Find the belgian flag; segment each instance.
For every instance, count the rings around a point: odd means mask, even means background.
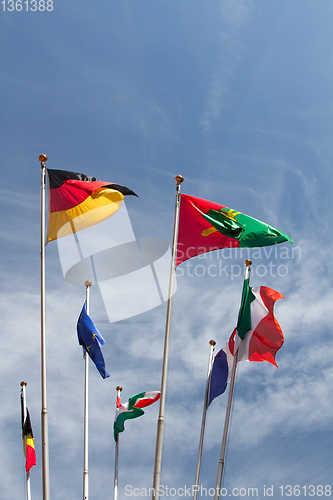
[[[24,420],[23,415],[23,402],[21,399],[22,403],[22,428],[23,446],[24,454],[26,458],[26,472],[28,473],[31,468],[36,465],[36,457],[34,443],[34,439],[31,424],[29,412],[26,407],[26,415]]]
[[[124,186],[113,183],[104,182],[92,177],[79,173],[67,171],[47,169],[48,179],[48,223],[47,242],[52,241],[56,239],[90,227],[105,220],[117,211],[126,195],[132,195],[137,196],[134,192]]]

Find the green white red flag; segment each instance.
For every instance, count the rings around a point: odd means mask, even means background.
[[[284,298],[282,294],[268,287],[262,286],[253,288],[249,286],[249,279],[244,281],[242,302],[237,325],[229,340],[229,346],[230,352],[233,356],[238,348],[238,361],[247,360],[260,362],[265,360],[278,367],[275,360],[275,356],[277,352],[282,346],[284,342],[283,334],[280,326],[274,315],[273,310],[276,301]]]
[[[124,423],[127,419],[131,419],[136,418],[144,414],[143,408],[152,404],[157,401],[160,397],[160,391],[152,391],[150,392],[143,392],[135,395],[130,398],[124,405],[122,404],[119,395],[117,398],[116,407],[116,411],[114,423],[114,439],[117,440],[117,434],[124,431]]]
[[[269,225],[222,205],[192,196],[182,194],[181,198],[177,247],[177,265],[191,258],[204,253],[219,249],[227,248],[250,247],[258,247],[271,245],[287,241],[293,243],[291,238],[282,232]]]
[[[238,361],[242,361],[246,360],[259,362],[267,361],[278,367],[275,358],[277,352],[282,346],[284,342],[283,334],[280,326],[274,315],[273,310],[276,301],[284,298],[280,293],[268,287],[263,286],[253,288],[249,286],[249,279],[244,280],[242,299],[237,325],[224,348],[219,351],[215,356],[211,374],[209,404],[216,397],[224,392],[231,375],[234,357],[238,349]]]

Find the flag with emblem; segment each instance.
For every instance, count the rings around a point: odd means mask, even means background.
[[[96,178],[79,173],[68,171],[47,169],[48,179],[48,221],[47,242],[74,233],[92,226],[105,220],[117,212],[125,196],[130,195],[138,196],[127,187],[113,183],[105,182],[101,181]]]
[[[103,337],[95,325],[90,317],[87,313],[85,302],[78,320],[77,327],[77,331],[79,344],[83,347],[84,351],[87,352],[90,357],[95,364],[97,369],[101,375],[104,379],[110,376],[108,372],[106,371],[104,359],[101,348],[105,341]]]
[[[293,243],[291,238],[282,232],[269,225],[222,205],[192,196],[182,194],[181,198],[177,247],[177,265],[191,258],[204,253],[224,248],[261,247],[289,241]]]

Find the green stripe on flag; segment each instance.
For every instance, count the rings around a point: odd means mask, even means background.
[[[239,247],[257,247],[266,246],[279,243],[286,241],[290,241],[293,245],[292,239],[289,236],[273,227],[249,216],[226,207],[219,210],[210,209],[206,214],[201,214],[217,231],[224,235],[239,240]]]
[[[130,398],[129,399],[129,404],[128,408],[130,409],[136,404],[137,400],[142,399],[145,397],[146,392],[142,392],[135,395]]]
[[[123,432],[125,428],[124,427],[124,422],[128,419],[133,419],[141,416],[145,413],[142,409],[138,408],[131,408],[130,410],[124,411],[118,415],[117,419],[114,423],[114,438],[116,441],[116,437],[119,432]]]
[[[252,291],[252,289],[249,285],[249,277],[245,280],[244,280],[241,304],[238,317],[237,328],[237,333],[239,337],[243,340],[247,331],[251,330],[251,303],[255,300],[255,296]]]

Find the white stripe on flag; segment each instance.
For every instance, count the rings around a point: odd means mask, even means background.
[[[236,334],[235,339],[235,353],[239,345],[238,361],[249,360],[249,345],[252,335],[256,329],[259,323],[267,316],[269,312],[262,300],[260,293],[260,287],[252,288],[252,293],[256,296],[255,300],[251,304],[251,330],[247,332],[243,341]],[[236,338],[237,340],[237,348],[236,345]]]

